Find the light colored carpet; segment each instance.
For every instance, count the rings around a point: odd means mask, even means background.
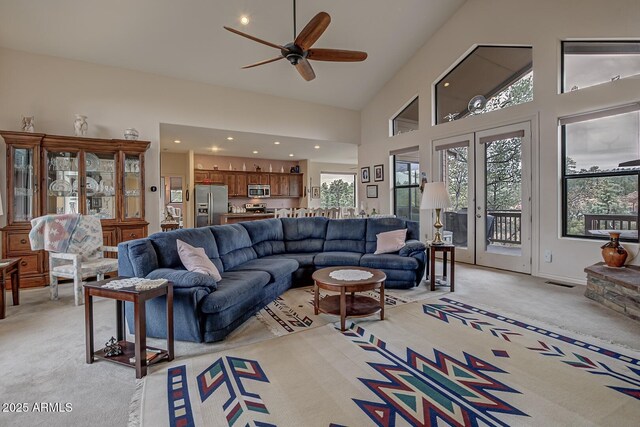
[[[140,426],[276,425],[280,426],[377,425],[489,425],[496,426],[519,425],[631,425],[640,418],[640,352],[625,350],[595,340],[590,342],[494,312],[452,295],[389,308],[385,321],[358,320],[343,334],[333,325],[309,329],[264,342],[180,361],[164,367],[145,379]]]
[[[256,316],[274,335],[279,336],[301,331],[335,322],[336,316],[321,313],[315,316],[313,306],[314,294],[313,287],[293,288],[258,312]],[[403,290],[390,289],[385,291],[385,310],[404,304],[437,296],[447,292],[441,289],[431,292],[425,285],[411,289]],[[364,295],[379,301],[380,295],[378,291],[358,292],[358,295]],[[320,290],[320,299],[335,293],[327,292]]]
[[[122,426],[127,424],[130,402],[136,387],[135,373],[132,369],[105,362],[97,362],[92,365],[85,364],[84,319],[84,307],[74,307],[71,286],[67,284],[60,286],[60,301],[50,301],[48,288],[21,291],[21,306],[7,305],[7,318],[0,321],[0,396],[3,402],[69,402],[74,406],[71,413],[43,413],[13,414],[0,412],[0,425],[49,426]],[[640,324],[622,316],[584,297],[584,287],[562,288],[545,284],[544,280],[502,271],[473,267],[458,263],[456,267],[456,291],[453,295],[500,311],[542,321],[563,330],[573,331],[640,350]],[[257,319],[250,319],[221,343],[203,344],[176,342],[177,361],[274,338],[273,334]],[[96,300],[94,318],[97,347],[115,334],[114,302],[109,300]],[[149,340],[150,345],[163,346],[163,341]],[[160,364],[151,368],[151,372],[163,368]]]

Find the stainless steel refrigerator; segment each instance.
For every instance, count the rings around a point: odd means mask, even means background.
[[[198,227],[217,225],[221,224],[221,215],[228,212],[228,190],[226,186],[222,185],[195,185],[195,226]]]

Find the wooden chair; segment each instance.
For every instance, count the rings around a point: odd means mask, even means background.
[[[274,213],[275,213],[275,218],[287,218],[292,216],[292,212],[291,209],[288,209],[285,208],[281,209],[276,209]]]
[[[305,208],[299,208],[301,209],[297,209],[294,213],[294,217],[299,218],[305,217],[309,216],[309,211]]]

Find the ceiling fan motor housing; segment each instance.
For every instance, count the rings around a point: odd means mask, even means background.
[[[307,57],[307,53],[293,43],[290,43],[284,46],[288,50],[281,50],[282,56],[286,58],[292,65],[297,65],[299,61]]]

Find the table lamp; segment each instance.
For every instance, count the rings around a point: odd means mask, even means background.
[[[436,219],[434,225],[433,225],[436,230],[432,244],[439,245],[444,243],[441,237],[440,230],[443,226],[440,219],[440,213],[442,208],[446,208],[450,206],[450,201],[445,182],[433,182],[424,184],[424,190],[422,196],[420,207],[421,210],[435,209],[436,213]]]

